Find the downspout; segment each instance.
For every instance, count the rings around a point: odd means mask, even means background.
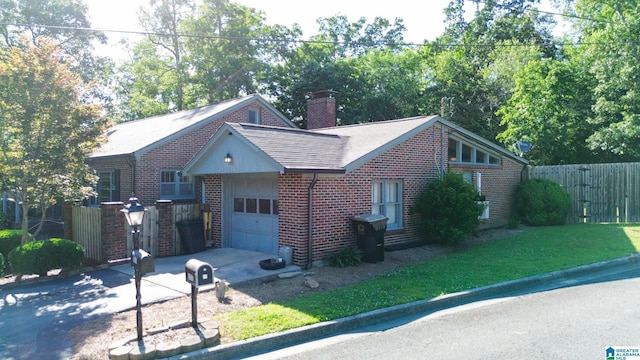
[[[313,214],[313,189],[317,182],[318,178],[318,174],[314,172],[313,179],[308,188],[308,261],[306,266],[306,270],[311,269],[312,265],[313,253],[313,246],[312,242],[313,236],[313,222],[312,218]]]
[[[131,158],[134,158],[135,155],[133,153],[131,157],[127,157],[126,160],[131,169],[131,190],[129,195],[131,195],[135,194],[135,167],[133,162],[132,164]]]

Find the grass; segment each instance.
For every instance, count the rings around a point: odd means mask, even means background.
[[[310,294],[278,303],[273,303],[215,316],[223,332],[235,340],[240,340],[358,314],[381,308],[397,305],[506,281],[537,275],[626,256],[640,251],[640,225],[600,224],[578,224],[555,227],[541,227],[513,236],[497,240],[440,258],[408,266],[355,285],[326,292]]]

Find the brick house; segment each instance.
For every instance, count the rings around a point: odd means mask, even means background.
[[[431,179],[447,169],[459,171],[485,195],[489,205],[482,227],[487,228],[506,225],[511,214],[515,191],[527,161],[500,147],[438,116],[425,116],[347,126],[336,126],[335,99],[326,94],[308,100],[308,131],[288,126],[271,126],[267,123],[225,122],[217,131],[181,169],[182,175],[199,179],[202,184],[202,201],[208,203],[213,214],[214,247],[231,247],[276,254],[283,245],[293,249],[293,263],[307,267],[331,253],[356,243],[349,217],[360,214],[374,213],[388,216],[385,246],[397,246],[423,240],[410,221],[409,208]]]
[[[199,181],[180,172],[185,165],[224,123],[240,122],[292,128],[297,127],[260,96],[251,95],[204,107],[122,123],[108,130],[108,142],[88,157],[89,165],[100,175],[97,187],[98,197],[92,200],[92,204],[98,205],[104,202],[126,201],[133,192],[144,204],[152,204],[158,199],[171,200],[175,202],[196,202],[201,198]]]

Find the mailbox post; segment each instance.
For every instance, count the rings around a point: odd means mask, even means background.
[[[191,284],[192,319],[192,327],[197,328],[198,324],[197,317],[197,300],[198,288],[203,285],[213,284],[214,278],[214,268],[208,263],[195,259],[189,259],[185,265],[185,278],[187,282]]]
[[[131,264],[134,269],[134,275],[136,291],[136,311],[137,333],[137,340],[142,341],[142,325],[141,296],[140,290],[141,284],[141,277],[147,273],[155,271],[155,265],[153,257],[149,253],[139,248],[139,236],[140,234],[139,227],[142,223],[146,210],[136,197],[132,196],[122,210],[131,228],[131,232],[133,237],[133,250],[131,254]]]

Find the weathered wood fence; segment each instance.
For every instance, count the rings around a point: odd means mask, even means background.
[[[640,222],[640,163],[630,163],[585,164],[573,165],[541,166],[534,167],[529,170],[529,177],[549,179],[556,181],[569,193],[572,201],[572,208],[568,219],[569,223],[587,222],[591,223],[606,222],[612,223],[623,222]]]
[[[85,248],[85,257],[97,262],[103,262],[105,258],[103,252],[101,228],[102,213],[100,208],[77,206],[72,207],[72,238]],[[201,211],[203,207],[199,204],[174,204],[173,208],[172,223],[172,255],[179,255],[183,253],[180,236],[176,225],[177,221],[204,218],[205,224],[205,240],[210,241],[211,218],[209,213]],[[158,233],[159,223],[158,209],[154,206],[147,206],[140,232],[140,246],[149,252],[154,257],[158,256]],[[133,237],[131,231],[123,215],[122,223],[127,235],[127,254],[133,249]]]

